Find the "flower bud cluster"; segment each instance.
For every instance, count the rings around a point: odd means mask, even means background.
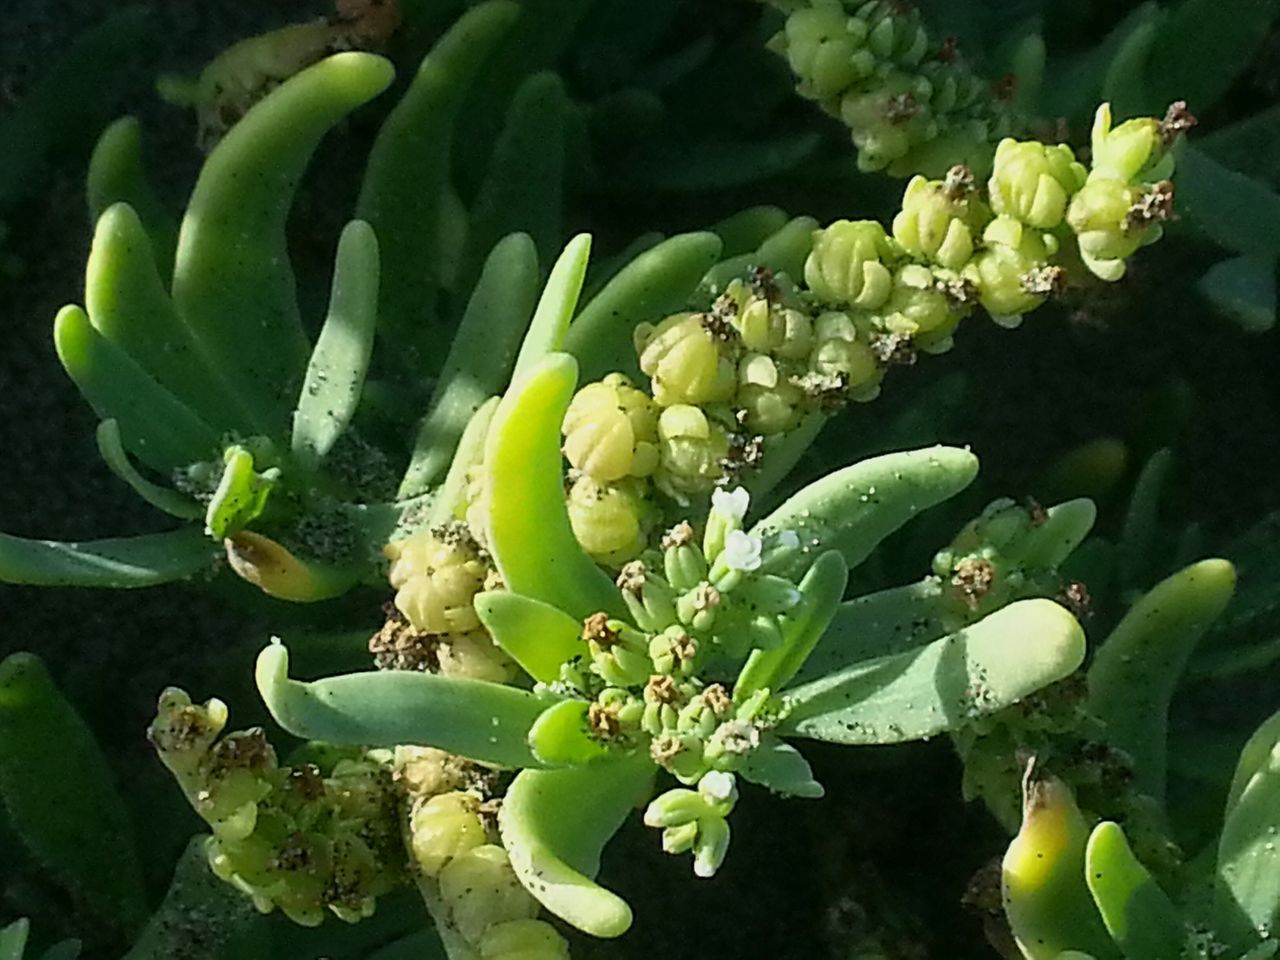
[[[396,888],[406,877],[405,853],[400,833],[399,803],[388,764],[376,755],[345,751],[292,766],[281,766],[260,728],[220,736],[227,720],[226,706],[216,700],[196,706],[184,692],[172,687],[164,692],[148,735],[164,763],[175,776],[195,810],[213,829],[206,846],[211,868],[218,877],[246,893],[263,913],[278,908],[298,924],[313,926],[323,922],[326,910],[351,923],[372,914],[376,898]]]
[[[809,0],[791,6],[784,27],[770,40],[770,47],[786,58],[797,79],[797,91],[845,123],[858,150],[858,167],[865,171],[886,170],[897,177],[920,171],[939,175],[952,164],[986,162],[990,143],[1012,131],[1019,124],[1003,97],[962,62],[952,42],[932,43],[915,9],[900,0],[874,0],[846,5],[842,0]]]
[[[559,685],[563,692],[590,701],[583,714],[587,736],[613,750],[645,750],[654,762],[695,790],[674,791],[675,795],[699,796],[727,781],[760,746],[770,724],[764,713],[769,691],[761,690],[737,700],[725,685],[706,679],[741,661],[754,649],[773,649],[784,643],[783,617],[796,611],[803,599],[794,582],[762,571],[765,547],[760,537],[742,529],[749,499],[745,489],[713,491],[712,507],[700,538],[686,521],[666,532],[660,551],[651,551],[623,566],[617,581],[631,618],[627,622],[598,612],[583,623],[586,655],[565,665]],[[733,805],[730,800],[714,817],[705,810],[678,822],[664,822],[664,845],[674,853],[694,849],[697,872],[708,876],[719,864],[729,837],[723,819]]]
[[[482,626],[474,608],[474,597],[494,585],[496,575],[486,552],[478,545],[465,521],[454,521],[388,544],[383,551],[391,562],[388,579],[397,591],[387,624],[370,640],[370,648],[380,668],[411,669],[504,682],[514,677],[515,665],[492,640]]]
[[[1092,159],[1086,181],[1072,199],[1065,218],[1077,237],[1081,257],[1088,269],[1101,279],[1115,281],[1125,274],[1125,260],[1141,247],[1160,239],[1163,223],[1173,218],[1173,186],[1169,178],[1173,169],[1173,158],[1168,149],[1173,139],[1195,122],[1181,102],[1173,104],[1162,122],[1149,117],[1132,119],[1113,127],[1110,106],[1104,103],[1096,113],[1091,137]]]
[[[949,545],[936,553],[932,565],[932,572],[940,580],[943,591],[943,617],[949,628],[956,629],[976,621],[1015,600],[1034,596],[1053,597],[1062,593],[1066,583],[1056,568],[1046,566],[1029,553],[1037,530],[1047,519],[1044,509],[1033,502],[1021,504],[1004,497],[989,504],[980,515],[965,525]]]

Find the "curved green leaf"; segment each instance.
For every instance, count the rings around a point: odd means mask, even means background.
[[[328,452],[348,426],[359,403],[372,350],[377,318],[379,275],[379,253],[377,240],[369,224],[356,220],[349,223],[339,238],[328,314],[308,364],[293,418],[291,450],[304,466],[312,469]]]
[[[611,579],[583,552],[570,526],[564,495],[559,429],[576,385],[576,364],[570,356],[554,352],[535,366],[502,400],[490,429],[485,458],[485,482],[488,501],[488,543],[496,565],[509,590],[549,604],[580,620],[600,610],[625,619],[627,611]]]
[[[1097,516],[1097,508],[1093,501],[1087,498],[1078,498],[1050,506],[1045,512],[1045,518],[1025,535],[1018,552],[1018,559],[1027,566],[1054,569],[1060,566],[1085,539],[1092,529]]]
[[[1242,253],[1273,257],[1280,256],[1280,195],[1264,183],[1226,167],[1195,145],[1185,144],[1179,149],[1177,179],[1178,207],[1183,216],[1224,248]]]
[[[491,251],[471,295],[446,360],[418,430],[411,461],[402,480],[398,496],[404,498],[425,491],[449,467],[466,429],[483,403],[504,390],[536,303],[539,285],[537,252],[528,234],[516,233],[501,239]]]
[[[802,599],[797,609],[779,619],[784,641],[782,645],[768,650],[758,649],[752,651],[734,686],[734,698],[741,700],[760,689],[781,690],[799,671],[835,616],[847,585],[849,571],[841,554],[836,551],[829,551],[818,557],[799,584]]]
[[[10,823],[34,857],[85,903],[98,919],[132,931],[142,924],[149,911],[132,827],[123,800],[113,784],[111,771],[88,726],[57,688],[41,660],[31,653],[15,653],[0,662],[0,794]]]
[[[561,350],[579,299],[590,254],[591,238],[589,234],[579,234],[569,241],[552,268],[517,356],[512,374],[513,382],[525,375],[552,352]]]
[[[76,543],[26,539],[0,533],[0,582],[26,585],[119,588],[147,587],[183,579],[212,568],[218,549],[197,526],[165,533]]]
[[[1099,648],[1088,672],[1088,709],[1106,724],[1108,742],[1128,753],[1133,762],[1136,788],[1160,800],[1164,795],[1166,772],[1168,707],[1193,646],[1225,608],[1235,588],[1235,570],[1226,560],[1210,559],[1192,565],[1163,580],[1138,600]]]
[[[529,733],[529,742],[534,755],[545,765],[554,767],[582,765],[605,758],[613,752],[605,742],[592,736],[588,724],[589,702],[585,700],[568,699],[548,707],[536,721]]]
[[[500,832],[517,876],[533,896],[552,913],[584,932],[600,937],[618,937],[630,927],[632,914],[626,902],[590,879],[598,872],[601,850],[633,809],[648,797],[655,768],[643,751],[632,756],[576,768],[521,771],[509,787],[499,814]]]
[[[927,738],[1006,707],[1073,672],[1084,660],[1085,642],[1081,627],[1065,609],[1046,599],[1017,601],[968,627],[918,649],[873,659],[792,689],[780,699],[785,714],[778,732],[847,744],[893,743]]]
[[[438,332],[431,329],[441,278],[441,256],[437,226],[441,216],[441,200],[448,184],[454,127],[469,88],[502,36],[509,30],[519,14],[520,6],[507,0],[490,0],[467,11],[441,38],[423,60],[408,90],[382,125],[371,151],[357,206],[357,216],[373,225],[383,250],[378,329],[414,375],[434,371],[432,344]]]
[[[810,556],[829,549],[839,550],[851,570],[869,556],[881,541],[919,513],[955,495],[971,483],[978,471],[978,458],[964,449],[939,446],[872,458],[837,471],[805,487],[754,526],[753,532],[774,541],[777,535],[789,531],[797,536],[796,546],[779,545],[768,551],[764,571],[797,579],[806,568]]]
[[[366,53],[350,52],[333,55],[296,74],[252,107],[218,144],[205,163],[191,197],[180,231],[172,288],[174,303],[206,357],[252,424],[269,437],[283,436],[310,349],[301,324],[285,235],[286,219],[300,178],[320,139],[347,114],[384,90],[393,78],[390,62]]]
[[[87,177],[87,199],[91,221],[96,222],[109,207],[122,201],[136,212],[148,238],[160,279],[171,277],[178,232],[178,222],[160,200],[148,180],[143,166],[140,126],[136,118],[127,115],[110,124],[100,136],[90,159]]]
[[[652,320],[683,309],[705,273],[715,263],[721,252],[721,242],[713,233],[684,233],[672,237],[641,253],[620,270],[584,307],[570,326],[564,342],[565,351],[574,355],[581,364],[583,378],[591,382],[615,371],[638,373],[633,334],[636,323]]]
[[[1197,288],[1221,314],[1231,320],[1247,333],[1261,333],[1271,329],[1276,324],[1277,308],[1276,256],[1244,255],[1217,262],[1197,282]]]
[[[1176,908],[1131,850],[1121,827],[1114,822],[1102,822],[1094,828],[1087,842],[1085,857],[1085,879],[1105,926],[1127,960],[1168,960],[1181,954],[1184,924]]]
[[[130,486],[143,500],[160,510],[179,519],[195,520],[204,517],[205,508],[197,501],[171,488],[154,483],[143,476],[130,461],[123,445],[118,424],[114,419],[100,422],[96,432],[97,445],[100,454],[113,474]]]
[[[508,767],[531,767],[539,764],[527,745],[528,732],[547,704],[527,691],[485,681],[405,671],[372,671],[332,677],[308,683],[288,678],[288,652],[282,644],[274,643],[260,653],[255,674],[259,692],[276,722],[285,730],[301,738],[339,744],[390,747],[401,743],[436,747],[478,762]]]
[[[476,612],[496,642],[531,676],[539,682],[551,683],[560,679],[560,666],[575,657],[587,654],[587,646],[582,638],[583,624],[561,610],[546,603],[507,591],[490,591],[476,595],[474,602]]]
[[[722,248],[719,254],[726,259],[755,251],[765,240],[779,231],[790,221],[784,210],[776,206],[760,205],[740,211],[725,218],[708,229],[721,239]]]
[[[83,310],[75,306],[68,306],[59,311],[54,324],[55,346],[61,363],[86,399],[102,419],[118,420],[124,446],[150,466],[164,473],[208,458],[220,448],[218,433],[171,393],[148,376],[138,364],[94,329]]]

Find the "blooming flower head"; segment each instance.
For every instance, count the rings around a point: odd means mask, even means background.
[[[722,515],[739,523],[743,521],[749,506],[750,495],[745,488],[739,486],[730,491],[724,488],[716,488],[712,493],[711,499],[712,509]]]
[[[762,563],[762,542],[759,536],[745,533],[739,529],[731,532],[725,537],[724,558],[730,569],[746,572],[752,572],[759,569]]]

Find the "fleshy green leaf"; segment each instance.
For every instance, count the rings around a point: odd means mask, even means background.
[[[433,483],[448,467],[465,428],[482,404],[505,389],[515,358],[530,322],[538,291],[538,260],[533,242],[527,234],[513,234],[500,241],[491,251],[472,294],[418,431],[411,462],[398,490],[401,498],[416,495]]]
[[[825,792],[823,788],[814,778],[809,764],[795,748],[771,735],[766,735],[759,746],[746,755],[737,771],[747,780],[763,786],[780,795],[814,799],[821,798]]]
[[[1276,278],[1277,258],[1272,256],[1245,255],[1221,261],[1213,265],[1197,283],[1197,288],[1221,314],[1233,321],[1244,331],[1250,333],[1264,333],[1275,325],[1277,309]]]
[[[1202,230],[1215,242],[1228,249],[1243,253],[1271,257],[1280,256],[1280,195],[1261,182],[1224,166],[1197,147],[1187,143],[1181,150],[1177,162],[1178,207],[1183,216]]]
[[[280,472],[276,467],[260,472],[256,470],[254,457],[250,450],[235,444],[224,453],[224,467],[219,483],[208,503],[205,513],[205,527],[209,535],[220,541],[242,530],[263,513],[272,490],[279,478]]]
[[[146,587],[183,579],[212,568],[217,549],[197,526],[170,532],[76,543],[26,539],[0,533],[0,582],[15,584],[112,588]]]
[[[1242,174],[1262,180],[1273,188],[1280,187],[1280,105],[1275,105],[1196,139],[1196,146],[1223,166]]]
[[[485,459],[485,479],[488,502],[488,543],[496,565],[508,589],[559,608],[574,618],[583,619],[600,610],[625,619],[626,613],[619,592],[606,574],[583,552],[570,526],[564,495],[559,429],[576,385],[576,363],[566,354],[553,353],[535,366],[502,400],[490,430]]]
[[[625,901],[591,880],[598,871],[601,851],[632,810],[649,796],[655,767],[643,751],[629,757],[559,770],[526,770],[519,773],[508,789],[499,814],[500,832],[517,876],[533,896],[552,913],[584,932],[600,937],[618,937],[630,927],[633,913]]]
[[[579,234],[568,243],[552,268],[517,356],[512,374],[513,382],[530,372],[542,360],[555,351],[561,350],[580,295],[590,254],[591,238],[589,234]]]
[[[769,237],[781,230],[790,220],[784,210],[775,206],[762,205],[746,209],[725,218],[708,229],[721,239],[721,255],[727,259],[754,251]]]
[[[575,356],[580,363],[584,380],[593,381],[613,371],[637,371],[633,334],[637,322],[667,315],[683,308],[702,277],[720,255],[721,243],[713,233],[689,233],[674,236],[641,253],[618,272],[583,308],[571,325],[565,339],[565,350]]]
[[[390,747],[399,744],[429,745],[479,762],[508,767],[527,767],[539,765],[527,744],[528,731],[548,704],[526,691],[486,681],[404,671],[374,671],[331,677],[308,683],[288,678],[288,653],[284,646],[275,642],[260,653],[255,674],[259,691],[277,724],[298,737],[338,744]]]
[[[964,490],[977,474],[978,459],[966,450],[939,446],[873,458],[834,472],[802,489],[752,529],[772,541],[788,530],[796,535],[796,546],[773,546],[766,559],[765,571],[797,579],[813,554],[830,549],[840,550],[851,570],[869,556],[883,539],[921,512]]]
[[[164,473],[209,458],[219,447],[219,434],[172,394],[149,377],[141,367],[93,328],[83,310],[70,305],[59,312],[54,325],[55,344],[60,361],[82,394],[102,419],[118,420],[124,446],[150,466]]]
[[[339,238],[328,315],[311,356],[293,418],[292,452],[306,467],[312,467],[325,456],[349,425],[361,398],[365,376],[372,351],[377,318],[379,263],[378,243],[370,225],[358,220],[349,223]]]
[[[388,61],[366,53],[348,52],[333,55],[291,77],[251,108],[210,153],[194,189],[180,230],[172,290],[175,305],[213,367],[258,431],[273,437],[283,436],[310,349],[301,324],[285,235],[286,218],[299,180],[320,139],[348,113],[386,89],[394,72]]]
[[[120,479],[126,483],[146,502],[166,513],[180,519],[195,520],[203,517],[205,510],[201,504],[171,488],[154,483],[143,476],[132,463],[124,449],[118,423],[114,420],[104,420],[97,429],[96,438],[99,452],[109,469]]]
[[[968,627],[916,650],[874,659],[792,689],[780,699],[785,713],[778,732],[847,744],[894,743],[930,737],[1011,705],[1074,671],[1084,659],[1085,643],[1082,628],[1066,610],[1045,598],[1015,602]]]
[[[802,599],[797,609],[780,618],[780,622],[784,643],[769,650],[753,649],[734,686],[734,697],[740,701],[760,689],[781,690],[797,674],[828,627],[837,611],[848,581],[848,570],[843,558],[838,551],[828,551],[817,558],[798,586]]]
[[[496,642],[531,676],[539,682],[550,683],[560,679],[560,666],[578,655],[586,654],[587,648],[582,638],[583,624],[562,611],[546,603],[508,591],[491,591],[477,595],[474,601],[476,612]]]
[[[1119,574],[1124,585],[1131,588],[1144,586],[1151,581],[1147,577],[1148,569],[1157,555],[1156,542],[1159,525],[1159,511],[1173,463],[1172,451],[1166,448],[1155,452],[1144,465],[1135,482],[1126,514],[1118,547]]]
[[[1234,591],[1235,575],[1232,565],[1223,559],[1208,559],[1192,565],[1163,580],[1137,601],[1100,647],[1088,672],[1088,708],[1106,724],[1108,742],[1129,754],[1133,762],[1136,788],[1158,799],[1164,798],[1169,704],[1194,644],[1224,609]]]
[[[585,700],[569,699],[548,707],[538,718],[529,733],[529,744],[538,760],[549,767],[577,766],[608,757],[612,751],[604,742],[591,736],[588,724],[589,703]]]
[[[35,858],[88,907],[99,920],[133,931],[147,916],[147,900],[131,824],[123,800],[113,784],[111,771],[88,726],[57,688],[41,660],[31,653],[15,653],[0,662],[0,792],[9,822]]]
[[[29,921],[24,918],[15,921],[0,929],[0,960],[23,960],[26,942],[29,934]]]
[[[171,277],[178,232],[177,221],[162,203],[148,180],[143,166],[140,127],[136,118],[126,115],[107,127],[100,136],[90,159],[87,177],[87,196],[90,218],[96,222],[109,207],[122,202],[134,210],[145,231],[160,279]]]
[[[410,86],[381,127],[371,151],[357,207],[357,216],[372,225],[382,248],[382,280],[379,309],[379,329],[408,371],[416,375],[436,370],[431,347],[439,332],[432,329],[442,270],[438,225],[442,201],[449,178],[454,126],[469,87],[489,58],[491,52],[519,15],[519,5],[505,0],[493,0],[476,6],[460,17],[424,58]]]
[[[1121,827],[1114,822],[1102,822],[1093,829],[1086,847],[1085,876],[1090,892],[1108,931],[1128,960],[1168,960],[1181,954],[1184,924],[1176,908],[1131,850]]]

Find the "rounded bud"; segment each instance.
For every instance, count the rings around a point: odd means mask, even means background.
[[[1114,281],[1123,276],[1126,269],[1125,260],[1146,242],[1158,236],[1158,225],[1135,227],[1129,215],[1142,196],[1142,189],[1115,178],[1091,176],[1088,182],[1073,198],[1067,213],[1067,221],[1076,234],[1081,256],[1089,270],[1103,280]]]
[[[655,481],[659,487],[679,501],[685,500],[689,494],[703,493],[711,489],[724,473],[723,461],[728,456],[730,444],[727,431],[696,406],[678,405],[665,409],[659,419],[660,465],[655,474]]]
[[[567,505],[571,526],[580,545],[595,561],[609,567],[617,568],[636,557],[645,547],[654,509],[646,500],[643,481],[633,479],[610,483],[601,483],[590,476],[584,475],[574,482],[567,496]]]
[[[539,906],[516,878],[505,849],[493,844],[485,844],[466,851],[448,862],[439,873],[441,897],[452,918],[453,925],[466,940],[473,943],[479,941],[490,927],[513,920],[535,918]]]
[[[813,293],[823,302],[836,305],[873,309],[881,305],[892,289],[892,274],[881,260],[891,257],[892,248],[882,226],[874,221],[857,221],[839,220],[816,232],[812,251],[806,261],[804,270],[805,282]]]
[[[395,605],[420,632],[436,634],[469,631],[481,625],[472,605],[473,597],[482,589],[488,570],[478,545],[470,535],[465,524],[456,523],[417,533],[406,539],[387,544],[383,552],[392,561],[388,578],[397,589]]]
[[[410,848],[417,866],[428,876],[435,877],[453,859],[486,843],[488,838],[487,831],[479,815],[477,797],[465,792],[455,791],[431,797],[414,805],[409,822]]]
[[[735,385],[735,370],[728,342],[708,324],[706,315],[685,313],[670,316],[655,327],[644,324],[637,327],[635,335],[641,370],[652,379],[653,398],[662,406],[723,402],[731,398]]]
[[[1087,171],[1076,159],[1070,147],[1064,144],[1049,146],[1034,141],[1020,142],[1006,137],[996,148],[993,173],[988,184],[992,208],[996,213],[1011,216],[1029,226],[1044,230],[1053,229],[1061,223],[1070,197],[1084,185]]]
[[[1058,247],[1052,235],[1040,233],[1003,214],[994,220],[983,233],[985,249],[973,258],[962,275],[975,286],[982,305],[996,320],[1007,324],[1043,303],[1049,292],[1031,281],[1047,263]]]
[[[623,374],[613,373],[596,383],[588,384],[576,393],[566,413],[563,426],[564,453],[572,466],[598,481],[607,483],[628,476],[648,476],[657,464],[657,406],[646,394],[632,386]]]
[[[959,269],[971,258],[974,248],[974,240],[990,217],[990,213],[977,197],[972,187],[972,174],[966,178],[958,174],[945,180],[928,180],[918,175],[910,181],[904,193],[901,210],[895,217],[893,223],[894,238],[910,254],[952,269]],[[968,172],[966,168],[959,167],[955,170]]]

